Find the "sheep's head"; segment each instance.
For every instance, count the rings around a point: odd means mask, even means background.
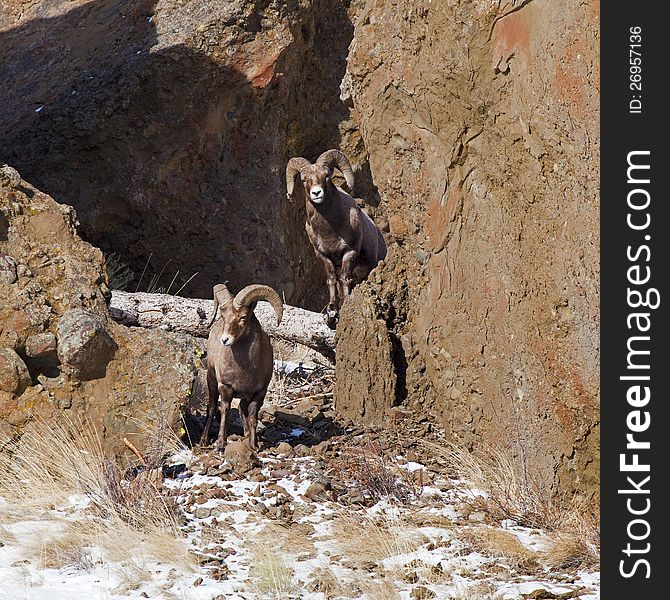
[[[301,157],[294,157],[288,162],[286,171],[287,187],[287,195],[290,200],[293,192],[296,174],[300,174],[301,180],[307,199],[315,204],[321,204],[327,199],[334,168],[340,170],[350,191],[353,191],[354,179],[353,171],[347,157],[338,150],[332,149],[323,153],[314,164]]]
[[[269,286],[256,284],[245,286],[234,298],[224,284],[214,285],[214,313],[209,325],[213,323],[217,314],[217,308],[220,308],[220,313],[222,324],[222,330],[220,340],[224,346],[230,346],[248,333],[251,324],[255,319],[253,312],[259,300],[267,300],[273,307],[277,317],[277,325],[281,322],[283,314],[283,304],[281,298],[277,292]]]

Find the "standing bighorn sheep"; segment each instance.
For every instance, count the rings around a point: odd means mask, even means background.
[[[383,236],[374,223],[358,206],[351,196],[332,182],[333,171],[336,166],[344,177],[349,190],[353,191],[354,177],[353,170],[346,156],[338,150],[332,149],[323,153],[313,165],[303,157],[290,158],[286,168],[287,196],[290,200],[293,193],[296,174],[300,174],[306,197],[306,231],[315,251],[325,270],[329,294],[326,321],[330,327],[334,327],[340,307],[355,285],[365,279],[380,260],[385,258],[387,249]]]
[[[259,411],[265,397],[273,372],[273,351],[268,334],[263,330],[254,313],[254,309],[258,300],[266,300],[273,306],[279,325],[283,314],[283,303],[278,293],[268,286],[255,284],[244,287],[234,298],[224,284],[214,285],[214,313],[208,326],[215,322],[218,307],[220,310],[220,318],[210,330],[207,345],[207,378],[209,397],[206,422],[200,441],[201,446],[207,444],[210,429],[217,405],[217,400],[220,396],[221,418],[216,446],[222,450],[227,440],[227,423],[229,411],[233,397],[240,397],[239,410],[246,440],[253,449],[257,448],[256,431]]]

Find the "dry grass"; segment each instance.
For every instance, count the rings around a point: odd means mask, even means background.
[[[469,492],[476,507],[483,510],[495,520],[511,519],[522,525],[552,530],[556,527],[562,516],[562,508],[551,498],[549,482],[538,481],[526,472],[522,462],[510,453],[499,448],[489,448],[477,454],[455,445],[448,445],[440,449],[449,463],[465,481],[463,486]],[[478,495],[477,491],[483,492],[484,496]]]
[[[477,455],[455,445],[445,447],[431,446],[433,450],[442,453],[449,465],[463,478],[460,487],[469,494],[472,507],[483,511],[493,520],[511,519],[523,526],[541,529],[549,533],[550,548],[542,557],[543,562],[552,569],[562,569],[579,566],[585,567],[594,566],[599,562],[600,547],[597,509],[592,501],[582,501],[576,496],[569,499],[555,497],[548,482],[535,480],[526,470],[524,461],[501,449],[491,448]]]
[[[412,553],[423,544],[423,538],[415,527],[399,520],[383,516],[375,518],[371,517],[366,514],[354,514],[342,513],[332,521],[332,532],[338,547],[344,556],[352,557],[359,564],[371,563],[376,564],[385,559]]]
[[[388,457],[384,451],[374,442],[369,442],[363,446],[357,446],[345,448],[332,466],[337,472],[339,477],[347,483],[347,487],[359,490],[373,503],[381,500],[385,500],[391,503],[409,503],[419,498],[423,488],[413,480],[412,474],[401,466],[396,459]]]
[[[366,600],[400,600],[401,597],[395,586],[394,580],[389,579],[368,578],[362,581],[358,582],[358,586],[363,593]]]
[[[264,598],[271,598],[275,600],[284,600],[294,591],[293,576],[293,568],[286,564],[281,554],[281,550],[276,545],[268,543],[253,544],[251,549],[253,557],[250,572],[251,579],[254,592]]]
[[[285,527],[274,522],[270,521],[255,538],[262,542],[266,542],[285,549],[290,549],[291,554],[295,555],[315,552],[315,546],[313,542],[309,537],[313,531],[309,531],[309,526],[304,524],[292,523],[290,527]]]
[[[175,564],[186,568],[195,563],[185,550],[176,514],[172,506],[162,495],[152,477],[138,477],[126,480],[120,467],[105,455],[96,432],[79,424],[49,425],[37,421],[13,447],[11,453],[0,453],[0,470],[4,473],[0,483],[0,496],[7,500],[3,514],[8,520],[59,519],[58,514],[69,513],[67,531],[37,548],[27,545],[26,551],[42,557],[43,564],[58,567],[86,564],[86,549],[92,546],[100,547],[110,560],[143,565],[149,558]],[[65,549],[72,547],[72,553]]]
[[[13,532],[6,528],[4,525],[0,524],[0,542],[3,544],[12,544],[16,543],[17,539]]]
[[[517,571],[528,575],[541,569],[538,553],[531,550],[524,546],[514,534],[497,528],[482,526],[462,529],[459,532],[460,537],[481,554],[488,557],[502,559]]]
[[[311,592],[319,592],[324,594],[327,600],[337,597],[344,596],[348,596],[347,592],[350,587],[347,582],[341,582],[331,568],[318,567],[309,574],[307,581],[307,589]]]
[[[489,582],[478,582],[473,585],[467,586],[468,587],[457,586],[457,591],[449,595],[449,597],[445,600],[498,600],[503,598],[503,593],[496,593],[497,589],[495,585]]]
[[[96,533],[89,531],[83,523],[79,526],[72,522],[62,521],[63,528],[59,534],[40,540],[39,547],[31,549],[31,554],[39,555],[39,568],[80,571],[90,571],[95,565],[95,560],[91,549],[92,537],[86,533]]]
[[[578,568],[595,568],[599,565],[600,555],[600,539],[598,523],[596,519],[587,512],[576,511],[572,513],[572,518],[558,531],[551,535],[548,549],[545,553],[544,561],[551,570],[564,570]]]
[[[280,407],[285,401],[287,396],[288,380],[288,375],[275,369],[270,383],[268,388],[267,399],[270,403]]]

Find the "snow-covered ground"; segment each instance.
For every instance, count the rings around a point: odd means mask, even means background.
[[[488,496],[468,481],[447,476],[454,472],[437,459],[435,450],[445,447],[440,433],[422,423],[409,426],[405,435],[342,426],[332,407],[329,374],[317,376],[279,367],[284,379],[276,379],[277,390],[260,419],[264,449],[256,456],[249,454],[233,432],[224,458],[213,451],[196,455],[184,448],[167,462],[183,466],[155,479],[162,469],[141,473],[133,483],[121,478],[120,488],[110,488],[100,471],[109,466],[46,425],[18,471],[6,462],[0,485],[0,600],[86,600],[135,598],[175,600],[339,600],[361,598],[372,600],[511,600],[564,598],[599,600],[599,573],[571,554],[552,554],[557,534],[491,516],[477,501]],[[115,507],[122,488],[140,490],[130,514]],[[172,509],[154,522],[129,523],[139,514],[156,512],[155,498]],[[423,455],[420,449],[430,436],[433,446]],[[240,455],[228,454],[236,443]]]
[[[68,524],[86,519],[87,498],[74,496],[66,506],[55,506],[39,515],[3,514],[6,503],[0,502],[0,599],[81,600],[124,598],[157,598],[188,600],[276,598],[316,600],[356,598],[416,600],[420,598],[465,599],[579,598],[587,600],[599,599],[598,572],[550,572],[531,559],[545,549],[547,534],[519,526],[510,520],[493,525],[484,523],[480,516],[464,510],[465,493],[450,480],[436,478],[415,497],[403,502],[378,501],[370,506],[335,502],[317,485],[319,466],[313,457],[287,457],[265,451],[260,472],[250,477],[237,476],[225,468],[222,476],[201,473],[208,470],[195,462],[194,468],[164,482],[165,491],[175,498],[183,515],[183,554],[195,557],[196,561],[161,559],[141,546],[141,539],[122,539],[130,558],[111,557],[91,539],[89,544],[68,554],[66,531]],[[472,542],[494,530],[509,542],[510,535],[520,543],[510,556],[499,556]],[[400,460],[409,473],[425,466]],[[310,499],[309,489],[319,492]]]

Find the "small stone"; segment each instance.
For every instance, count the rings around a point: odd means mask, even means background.
[[[484,522],[485,520],[485,513],[481,511],[474,511],[468,515],[468,520],[475,522]]]
[[[313,453],[318,456],[323,456],[332,449],[332,443],[328,441],[324,441],[313,447]]]
[[[309,456],[311,453],[311,449],[307,446],[303,444],[298,444],[298,445],[294,447],[294,452],[299,456]]]
[[[268,508],[263,502],[259,502],[256,506],[254,506],[253,510],[262,515],[264,515],[268,513]]]
[[[226,446],[224,452],[224,457],[228,464],[239,474],[244,474],[261,465],[254,451],[243,441],[229,441]]]
[[[57,348],[57,341],[55,335],[50,332],[45,332],[37,334],[28,337],[25,344],[27,356],[35,358],[36,357],[40,357],[55,352]]]
[[[205,507],[199,507],[197,508],[196,508],[193,514],[194,514],[195,518],[200,519],[205,519],[211,516],[212,510],[211,508]]]
[[[408,231],[408,227],[403,217],[398,214],[394,214],[388,219],[390,231],[392,235],[396,238],[401,240],[407,235]]]
[[[20,395],[32,382],[28,369],[19,355],[12,348],[2,348],[0,351],[0,390],[13,394]]]
[[[194,587],[198,587],[203,583],[203,579],[202,577],[198,577],[198,578],[194,580],[193,585]]]
[[[409,596],[414,600],[426,600],[431,599],[436,597],[436,593],[424,586],[416,586],[412,591]]]
[[[21,177],[17,170],[9,165],[4,164],[0,166],[0,186],[2,187],[17,188],[21,183]]]
[[[291,456],[294,455],[294,451],[292,446],[289,443],[285,442],[281,442],[281,443],[277,445],[276,450],[277,454],[282,455],[287,455]]]
[[[282,486],[276,483],[270,483],[266,488],[267,491],[275,493],[285,497],[289,498],[291,497],[288,491]]]
[[[315,482],[310,485],[307,489],[304,494],[305,497],[313,501],[322,500],[328,500],[328,494],[325,488],[322,484]]]
[[[271,470],[270,476],[274,479],[282,479],[287,477],[291,475],[291,471],[288,469],[277,469],[272,471]]]
[[[419,250],[415,252],[415,256],[420,265],[423,265],[426,261],[428,255],[427,254],[424,250]]]
[[[17,266],[17,276],[25,278],[29,278],[33,277],[33,272],[25,265],[21,264]],[[54,299],[58,300],[61,299],[59,294],[54,294]]]
[[[11,256],[4,254],[0,254],[0,284],[11,285],[17,281],[17,268],[16,263]]]

